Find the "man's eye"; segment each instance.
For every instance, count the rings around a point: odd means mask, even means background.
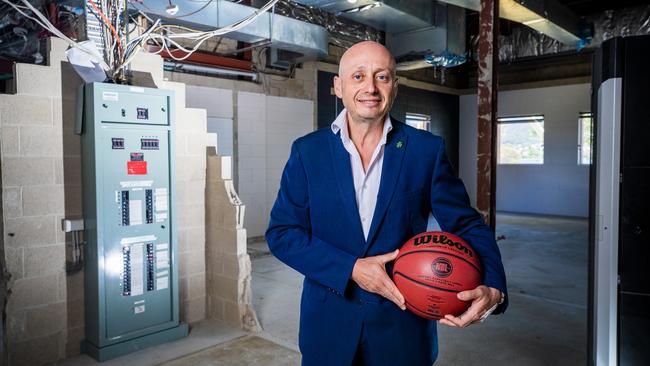
[[[387,81],[389,79],[388,76],[384,75],[378,75],[377,78],[382,81]]]
[[[362,75],[358,74],[354,74],[356,75],[353,75],[353,78],[356,80],[360,80],[362,79]]]

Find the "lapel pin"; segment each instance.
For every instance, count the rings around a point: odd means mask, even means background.
[[[399,140],[398,142],[397,140],[396,147],[399,149],[401,149],[404,145],[403,141]]]

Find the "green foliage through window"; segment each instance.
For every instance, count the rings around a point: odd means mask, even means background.
[[[498,118],[498,164],[535,164],[539,165],[544,163],[544,115],[530,115],[528,116],[504,117]]]
[[[592,162],[592,142],[593,136],[592,129],[593,123],[592,112],[581,112],[579,116],[579,129],[578,152],[578,165],[590,165]]]

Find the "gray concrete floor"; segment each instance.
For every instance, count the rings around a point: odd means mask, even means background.
[[[187,355],[246,336],[248,334],[241,330],[217,321],[211,320],[205,320],[191,325],[189,336],[175,341],[152,347],[107,361],[100,363],[86,355],[81,355],[52,364],[59,366],[149,366],[157,365],[174,360]]]
[[[580,365],[586,363],[587,327],[587,219],[579,219],[521,215],[500,213],[497,219],[497,235],[504,235],[506,239],[499,241],[508,280],[510,307],[504,315],[490,317],[485,323],[463,329],[453,329],[439,325],[439,337],[440,353],[436,365]],[[302,276],[267,253],[266,243],[249,243],[249,251],[253,257],[253,288],[254,306],[264,329],[265,337],[297,350],[299,304]]]
[[[497,235],[503,235],[507,238],[499,242],[508,279],[510,306],[506,314],[490,317],[485,323],[464,329],[455,329],[439,326],[440,354],[436,365],[580,365],[586,363],[587,325],[587,221],[583,219],[561,218],[519,215],[500,213],[497,219]],[[302,286],[302,276],[270,255],[265,242],[249,243],[249,250],[253,263],[253,304],[265,331],[253,338],[242,331],[214,321],[205,321],[193,324],[188,338],[150,348],[100,364],[103,365],[195,365],[261,365],[265,366],[298,365],[300,360],[297,343],[300,295]],[[99,364],[87,356],[81,355],[55,364],[65,366],[86,366]]]
[[[300,364],[300,357],[299,353],[262,338],[251,335],[233,340],[181,358],[161,365],[162,366],[185,366],[189,365],[196,366],[240,366],[259,365],[288,366]]]

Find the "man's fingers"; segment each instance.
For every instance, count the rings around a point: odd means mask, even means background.
[[[438,322],[441,324],[451,327],[457,327],[459,326],[449,320],[445,318],[441,318]]]
[[[388,262],[392,261],[396,258],[399,253],[399,249],[396,249],[395,251],[376,256],[374,257],[379,263],[384,264]]]
[[[484,294],[483,293],[480,288],[475,288],[475,289],[459,292],[456,297],[460,300],[465,301],[469,301],[480,297]]]
[[[475,301],[464,313],[456,317],[450,314],[445,315],[445,318],[460,327],[465,327],[475,322],[480,319],[479,313],[481,310],[481,306]]]
[[[446,316],[439,321],[445,320],[445,323],[449,323],[452,325],[450,326],[459,327],[463,327],[461,319],[452,315],[448,314]]]
[[[385,276],[383,280],[382,286],[382,290],[381,295],[388,299],[392,301],[399,307],[403,310],[405,310],[404,297],[389,277]]]

